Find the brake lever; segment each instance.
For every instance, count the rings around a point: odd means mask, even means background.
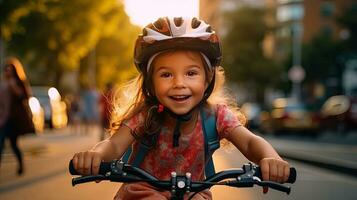
[[[84,176],[72,178],[72,186],[76,186],[75,185],[83,183],[90,182],[98,180],[107,180],[107,177],[103,175],[92,175],[88,176]]]
[[[252,186],[256,183],[255,182],[252,175],[250,174],[244,174],[239,176],[234,180],[232,180],[226,181],[226,182],[225,186],[226,185],[237,187],[254,187]]]
[[[289,195],[291,191],[291,187],[289,186],[288,186],[278,183],[270,181],[261,181],[260,178],[256,177],[253,177],[254,184],[264,187],[264,186],[280,191],[287,193]]]
[[[278,183],[270,181],[261,181],[260,177],[254,176],[255,171],[253,170],[246,170],[247,173],[239,176],[235,179],[237,180],[228,181],[227,180],[226,185],[238,187],[253,187],[254,185],[255,184],[264,187],[264,186],[280,191],[290,194],[291,190],[291,187]]]
[[[254,187],[252,186],[256,183],[255,182],[253,179],[254,175],[256,172],[256,166],[251,163],[247,163],[249,164],[244,164],[242,168],[244,172],[244,173],[236,177],[236,180],[231,180],[226,182],[226,185],[237,187]]]

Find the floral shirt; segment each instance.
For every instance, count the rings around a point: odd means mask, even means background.
[[[160,133],[155,147],[147,153],[143,162],[141,163],[140,168],[144,169],[159,179],[166,180],[170,179],[171,172],[175,171],[181,175],[190,172],[193,180],[202,180],[204,176],[205,157],[204,142],[204,138],[201,119],[199,114],[199,117],[193,131],[187,134],[181,134],[179,140],[179,147],[173,147],[173,130],[163,126]],[[241,125],[234,113],[225,105],[218,104],[215,109],[216,115],[216,127],[220,139],[227,137],[231,129]],[[144,118],[144,114],[143,112],[123,123],[127,126],[133,131],[137,126],[143,122]],[[133,151],[132,155],[135,155],[138,150],[139,142],[133,142]],[[132,157],[128,160],[131,162],[133,158]]]

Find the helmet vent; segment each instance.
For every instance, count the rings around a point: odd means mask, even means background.
[[[193,18],[191,22],[191,27],[194,29],[200,26],[201,22],[201,21],[196,18]]]
[[[182,17],[175,17],[174,20],[174,24],[178,27],[182,25],[183,21]]]
[[[161,18],[158,19],[158,20],[153,23],[153,25],[154,25],[156,29],[161,30],[163,28],[162,23],[163,23],[163,19]]]
[[[212,31],[211,25],[210,27],[209,25],[206,29],[206,33],[207,32],[211,33]]]

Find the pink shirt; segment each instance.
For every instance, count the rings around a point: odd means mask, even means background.
[[[165,126],[162,127],[156,146],[148,152],[143,162],[141,163],[140,168],[144,169],[159,179],[166,180],[170,179],[171,172],[175,171],[181,175],[190,172],[193,180],[202,180],[204,176],[205,157],[204,152],[204,137],[200,115],[194,129],[190,134],[181,134],[179,141],[179,147],[173,147],[173,130]],[[225,105],[218,104],[215,109],[216,115],[216,126],[220,139],[225,138],[228,136],[230,130],[241,125],[241,124],[233,112]],[[137,126],[143,122],[144,118],[144,114],[143,112],[123,123],[133,131]],[[133,142],[133,155],[135,155],[138,150],[138,142]],[[129,161],[133,161],[131,157]]]

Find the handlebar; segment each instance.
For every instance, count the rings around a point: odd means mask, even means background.
[[[259,166],[251,163],[247,164],[244,164],[242,168],[226,170],[217,173],[210,177],[208,177],[202,181],[191,181],[191,174],[187,173],[184,175],[177,175],[176,172],[171,172],[171,180],[160,180],[144,170],[125,163],[120,160],[114,160],[110,162],[103,162],[101,163],[98,175],[93,175],[76,177],[72,179],[72,185],[74,186],[78,184],[99,180],[108,180],[114,182],[146,182],[157,188],[171,191],[171,193],[182,195],[187,192],[198,192],[216,185],[225,185],[233,187],[252,187],[255,185],[267,187],[290,194],[291,189],[290,187],[276,182],[268,181],[261,181],[261,172]],[[296,169],[292,167],[290,170],[290,174],[287,183],[295,183],[297,174]],[[73,175],[80,175],[75,169],[71,160],[69,164],[69,172]]]

